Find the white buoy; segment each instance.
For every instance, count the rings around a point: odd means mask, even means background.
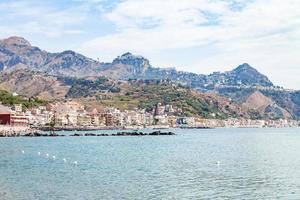
[[[220,166],[221,162],[220,164],[220,161],[217,161],[216,165],[217,163],[217,166]]]
[[[56,156],[52,156],[53,160],[57,159],[56,158]]]
[[[38,152],[39,157],[41,154],[41,152]]]
[[[78,162],[76,161],[73,162],[74,165],[78,165]]]
[[[66,161],[66,158],[63,158],[63,160],[66,164],[67,159]]]
[[[24,150],[20,151],[23,153],[21,154],[25,154],[25,151]]]

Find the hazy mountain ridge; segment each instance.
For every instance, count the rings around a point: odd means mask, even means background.
[[[112,63],[101,63],[70,50],[59,53],[51,53],[41,50],[37,47],[31,46],[30,43],[23,38],[17,37],[12,37],[0,41],[0,69],[10,71],[21,68],[25,68],[30,70],[39,71],[52,75],[61,76],[87,77],[92,76],[107,76],[107,77],[121,80],[136,79],[163,79],[163,80],[167,79],[179,82],[184,85],[194,88],[198,88],[210,90],[216,86],[221,84],[226,85],[247,85],[253,86],[257,85],[264,86],[273,86],[272,82],[265,76],[261,74],[256,70],[247,64],[244,64],[231,71],[222,73],[216,72],[209,75],[205,75],[187,72],[178,71],[173,68],[158,68],[151,65],[149,60],[141,56],[137,56],[130,53],[126,53],[114,59]]]

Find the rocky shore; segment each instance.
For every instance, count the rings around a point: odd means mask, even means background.
[[[35,130],[28,127],[23,127],[19,126],[21,127],[4,126],[0,126],[0,137],[15,137],[23,135],[30,132],[34,132]]]

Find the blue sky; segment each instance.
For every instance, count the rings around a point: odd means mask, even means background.
[[[24,37],[34,45],[49,51],[56,52],[68,49],[74,50],[94,59],[98,58],[102,61],[109,62],[117,56],[125,52],[130,52],[144,56],[150,59],[152,65],[162,67],[175,67],[180,70],[206,74],[215,71],[223,71],[230,70],[240,64],[247,62],[269,77],[275,84],[290,88],[300,89],[300,11],[300,0],[173,0],[37,0],[0,0],[0,39],[15,35]]]

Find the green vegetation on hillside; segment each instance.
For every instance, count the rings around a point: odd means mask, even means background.
[[[191,116],[197,116],[195,115],[206,117],[212,117],[209,115],[213,113],[220,117],[224,117],[224,115],[219,111],[217,107],[211,104],[203,98],[193,96],[189,90],[185,88],[175,87],[171,87],[170,85],[166,84],[161,85],[157,84],[149,84],[151,85],[146,85],[139,88],[137,86],[136,90],[139,95],[140,100],[139,105],[140,108],[144,108],[148,110],[154,108],[157,103],[168,104],[175,106],[183,111],[184,115]]]
[[[95,80],[89,80],[80,78],[70,77],[61,77],[58,79],[66,84],[71,86],[71,87],[67,94],[67,97],[72,98],[89,97],[94,96],[97,92],[101,91],[105,91],[109,92],[116,93],[120,92],[120,88],[119,88],[112,83],[105,77],[99,77]]]
[[[246,99],[256,90],[253,88],[242,88],[244,89],[238,88],[220,88],[218,91],[221,95],[231,99],[238,103],[241,103],[246,101]]]
[[[6,91],[0,90],[0,102],[5,105],[11,105],[9,106],[16,104],[22,104],[24,109],[29,108],[36,106],[45,104],[46,102],[37,98],[32,98],[26,99],[20,96],[14,96],[10,93]]]
[[[219,118],[225,118],[226,114],[219,109],[217,105],[210,101],[210,99],[195,95],[192,91],[183,87],[177,86],[171,84],[151,83],[131,83],[130,86],[124,94],[120,94],[116,95],[111,99],[107,100],[103,100],[100,102],[104,105],[113,106],[119,108],[128,109],[136,107],[149,111],[153,110],[158,103],[165,105],[167,104],[172,105],[176,108],[182,111],[182,115],[187,116],[202,116],[200,117],[210,118],[214,117]]]

